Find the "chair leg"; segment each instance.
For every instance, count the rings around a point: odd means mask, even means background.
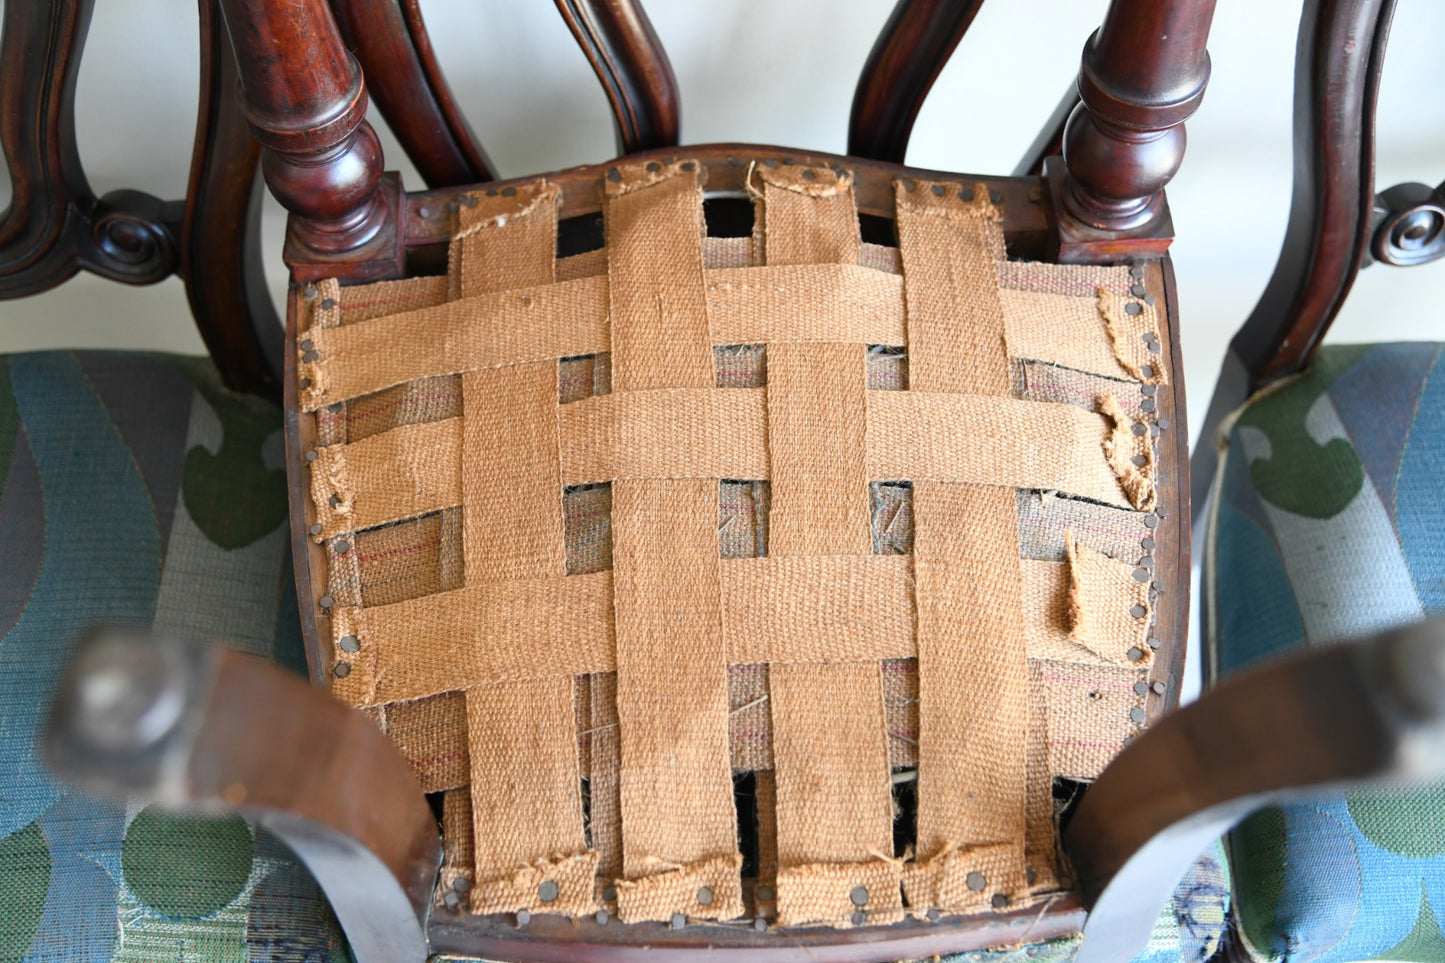
[[[190,646],[132,631],[111,629],[96,631],[81,644],[61,680],[44,740],[47,759],[57,774],[92,792],[133,799],[140,798],[183,809],[232,810],[259,823],[282,839],[308,867],[330,901],[359,963],[419,963],[427,957],[426,925],[442,849],[436,820],[407,762],[369,719],[270,663],[216,647]]]

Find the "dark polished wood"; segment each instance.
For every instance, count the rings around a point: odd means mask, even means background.
[[[239,64],[245,116],[263,149],[262,168],[272,193],[293,215],[289,233],[290,260],[304,260],[307,254],[375,258],[397,250],[402,227],[394,193],[382,190],[382,153],[378,138],[365,118],[368,100],[360,69],[344,45],[325,0],[220,0]]]
[[[489,181],[495,177],[494,168],[458,106],[435,57],[418,0],[331,0],[330,6],[343,39],[359,63],[367,80],[367,91],[428,187],[437,187]]]
[[[1209,59],[1205,47],[1216,0],[1113,0],[1102,25],[1085,46],[1079,78],[1080,106],[1073,111],[1065,129],[1062,148],[1068,172],[1053,188],[1060,228],[1059,258],[1072,261],[1089,260],[1088,246],[1096,235],[1146,234],[1164,216],[1163,189],[1182,163],[1185,145],[1184,122],[1198,108],[1209,78]]]
[[[1345,300],[1368,254],[1374,225],[1374,116],[1379,84],[1395,0],[1307,0],[1297,38],[1293,123],[1294,179],[1289,218],[1278,261],[1262,296],[1231,342],[1203,424],[1191,468],[1195,511],[1204,508],[1218,459],[1214,439],[1223,420],[1257,389],[1304,369]]]
[[[1310,791],[1366,782],[1426,781],[1445,775],[1445,754],[1439,750],[1445,734],[1445,619],[1436,619],[1351,644],[1311,648],[1235,675],[1137,738],[1109,766],[1083,797],[1063,836],[1090,912],[1077,963],[1108,963],[1130,959],[1149,940],[1156,919],[1183,872],[1200,853],[1248,813],[1264,805],[1301,797]]]
[[[285,331],[267,288],[261,248],[260,220],[262,192],[258,176],[260,146],[251,136],[236,95],[238,79],[234,54],[218,11],[211,0],[202,0],[200,5],[201,83],[197,128],[186,200],[179,235],[180,271],[199,332],[225,383],[231,388],[258,394],[280,401],[281,352]]]
[[[854,93],[849,123],[848,154],[902,165],[916,118],[928,93],[983,4],[983,0],[898,0],[867,58]]]
[[[675,77],[663,47],[638,0],[555,0],[559,12],[592,66],[607,97],[614,116],[620,154],[678,145],[680,133],[680,104]]]

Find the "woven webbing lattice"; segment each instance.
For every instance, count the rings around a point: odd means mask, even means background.
[[[344,288],[325,281],[300,322],[300,407],[316,414],[319,446],[309,455],[313,537],[327,546],[334,694],[373,714],[412,761],[428,791],[446,790],[447,879],[465,876],[474,912],[617,913],[624,921],[767,916],[787,925],[884,923],[908,913],[958,913],[1027,902],[1061,886],[1053,823],[1053,778],[1091,779],[1137,725],[1152,599],[1135,563],[1155,502],[1150,400],[1162,382],[1155,307],[1125,270],[1007,262],[998,214],[981,185],[900,181],[896,188],[897,249],[862,244],[849,175],[826,167],[760,165],[748,175],[757,217],[753,238],[707,238],[699,165],[654,162],[616,167],[601,182],[604,248],[557,260],[558,189],[544,181],[473,196],[459,208],[448,276]],[[898,843],[899,786],[907,786],[911,839]]]

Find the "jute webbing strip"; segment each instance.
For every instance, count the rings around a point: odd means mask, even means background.
[[[866,472],[869,479],[912,479],[1055,491],[1122,507],[1133,507],[1102,448],[1112,429],[1106,418],[1072,405],[1039,403],[967,394],[879,391],[867,394]],[[663,389],[603,395],[559,407],[556,413],[562,486],[632,478],[768,478],[766,389]],[[323,531],[320,537],[461,504],[460,423],[450,420],[398,428],[355,445],[320,449],[322,470],[313,469],[313,490]],[[369,490],[358,482],[346,487],[332,478],[334,464],[351,479],[371,478],[395,508],[383,501],[364,510],[365,523],[354,524],[346,511],[328,509],[329,494],[350,487],[363,507]],[[426,481],[406,492],[393,478],[415,476]]]
[[[583,736],[587,744],[590,757],[589,777],[590,815],[589,822],[592,848],[599,856],[597,886],[599,902],[603,902],[612,881],[622,875],[622,832],[619,789],[620,745],[616,690],[617,682],[615,672],[588,675],[590,691],[590,710]],[[615,899],[605,901],[615,905]]]
[[[433,275],[372,283],[368,285],[347,287],[339,290],[342,325],[442,304],[447,300],[448,275]]]
[[[694,162],[669,163],[650,173],[641,164],[622,167],[619,179],[606,181],[604,216],[609,262],[611,337],[614,392],[651,388],[710,387],[714,384],[712,341],[709,336],[702,261],[702,240],[705,234],[700,170]]]
[[[1060,888],[1057,836],[1054,824],[1055,805],[1052,790],[1052,774],[1049,768],[1048,747],[1048,710],[1043,698],[1040,661],[1029,659],[1029,704],[1028,729],[1026,734],[1027,772],[1025,856],[1026,868],[1025,882],[1031,892],[1052,892]]]
[[[767,425],[771,496],[769,554],[778,556],[867,555],[873,550],[869,515],[867,447],[867,403],[865,349],[862,344],[774,345],[768,347]]]
[[[318,360],[300,363],[302,378],[311,378],[311,386],[300,391],[301,410],[309,411],[416,379],[491,367],[545,361],[608,350],[607,326],[608,280],[600,276],[495,293],[350,325],[307,332]]]
[[[507,188],[507,193],[493,191],[472,193],[458,209],[458,229],[449,251],[450,275],[456,286],[453,296],[463,298],[510,289],[553,283],[557,227],[557,205],[561,189],[543,179],[526,184]]]
[[[1022,599],[1014,493],[980,486],[915,485],[915,575],[918,596],[919,718],[918,852],[922,863],[931,864],[934,876],[921,870],[906,880],[911,905],[957,911],[982,904],[996,893],[1012,894],[1023,888],[1028,706],[1027,643],[1019,621]],[[1013,848],[1013,861],[1003,859],[985,876],[987,887],[955,889],[945,878],[955,864],[944,856],[996,845]],[[962,902],[945,901],[945,894],[962,898]]]
[[[1145,697],[1135,692],[1135,685],[1148,679],[1146,671],[1109,665],[1039,660],[1041,699],[1046,707],[1050,770],[1057,776],[1079,780],[1092,780],[1123,747],[1124,740],[1142,728],[1131,720],[1132,710],[1144,708]]]
[[[727,676],[718,575],[718,486],[715,480],[617,480],[613,486],[613,551],[623,870],[632,885],[618,887],[618,910],[622,920],[667,919],[676,912],[726,920],[742,913],[742,903],[727,728]],[[607,179],[604,213],[608,244],[613,391],[624,396],[639,389],[688,388],[716,390],[712,345],[709,339],[702,262],[703,219],[700,174],[695,162],[662,163],[624,165]]]
[[[581,915],[595,910],[594,887],[597,854],[588,854],[583,828],[573,713],[573,681],[568,675],[469,689],[466,696],[470,750],[476,869],[471,903],[475,912],[531,911]],[[558,898],[549,900],[549,881],[557,885]]]
[[[565,540],[558,452],[557,410],[558,368],[554,361],[509,368],[470,372],[463,377],[464,406],[462,457],[454,470],[461,475],[466,582],[470,584],[566,575]]]
[[[849,918],[857,907],[866,910],[868,922],[887,922],[901,915],[900,868],[892,858],[892,810],[885,723],[880,673],[877,663],[850,663],[813,666],[774,663],[770,670],[777,805],[778,917],[783,926]],[[851,897],[859,885],[866,891],[864,907],[858,907]]]
[[[911,906],[947,910],[975,908],[996,893],[1013,894],[1025,886],[1024,855],[1027,760],[1018,743],[1027,739],[1028,709],[1027,647],[1016,617],[1022,607],[1016,494],[1003,488],[915,480],[913,500],[919,690],[917,861],[903,878]],[[905,281],[911,393],[954,392],[1006,398],[1012,390],[1004,318],[998,295],[996,262],[1003,259],[1002,231],[986,190],[976,187],[972,202],[941,184],[897,185],[898,237]],[[970,872],[984,885],[965,884]]]
[[[775,167],[756,165],[750,171],[748,190],[762,200],[763,228],[763,255],[768,265],[830,263],[855,265],[859,264],[861,238],[850,173],[836,171],[828,167],[792,165]]]
[[[1162,350],[1159,320],[1155,307],[1144,298],[1123,295],[1101,287],[1098,292],[1098,306],[1113,343],[1115,355],[1120,365],[1138,380],[1157,385],[1166,383],[1166,374],[1161,360]]]
[[[387,731],[397,748],[410,763],[424,791],[430,793],[465,786],[470,780],[470,768],[467,742],[465,698],[461,692],[445,692],[425,698],[386,705]]]
[[[470,690],[466,694],[476,869],[472,892],[473,911],[543,910],[576,916],[593,910],[596,854],[588,854],[581,803],[571,676],[556,676]],[[502,369],[469,371],[463,377],[463,571],[468,585],[566,576],[566,566],[555,418],[537,416],[555,411],[558,397],[558,364],[551,360]],[[452,243],[451,274],[459,297],[489,294],[505,288],[550,284],[554,279],[557,187],[540,182],[476,197],[459,209],[460,230]]]
[[[321,360],[302,365],[313,386],[300,392],[304,411],[422,378],[608,351],[609,341],[607,277],[589,276],[425,307],[336,328],[307,332]],[[854,264],[798,264],[709,269],[704,272],[709,345],[837,342],[900,345],[905,341],[903,278]],[[1129,326],[1120,340],[1136,370],[1123,367],[1101,308],[1103,295],[1086,297],[1002,289],[999,293],[1009,357],[1042,361],[1113,378],[1136,378],[1138,369],[1152,357],[1142,331],[1158,331],[1154,307],[1137,317],[1118,311]]]
[[[618,715],[621,739],[621,801],[624,873],[635,882],[658,875],[685,878],[702,867],[737,860],[736,820],[729,764],[726,663],[718,577],[716,481],[621,481],[613,487],[614,571]],[[631,890],[634,900],[619,889],[619,912],[623,919],[665,919],[682,908],[647,894],[674,884],[653,880]],[[710,881],[711,900],[699,915],[728,919],[742,912],[740,879]]]
[[[434,511],[460,502],[461,419],[404,426],[349,445],[334,445],[317,448],[315,460],[310,463],[312,495],[322,532],[312,537],[318,542],[342,532],[348,532]]]
[[[777,902],[779,920],[785,925],[849,918],[860,909],[850,897],[862,887],[880,922],[901,910],[901,895],[892,856],[892,801],[880,665],[875,663],[818,665],[804,668],[779,663],[770,666],[778,871]],[[774,557],[867,556],[872,550],[867,464],[867,376],[864,344],[771,344],[767,348],[768,445],[771,488],[769,554]],[[858,262],[859,231],[850,178],[825,168],[763,169],[754,169],[762,185],[763,248],[769,264],[826,261]],[[793,596],[818,599],[816,588],[799,585]],[[786,645],[794,634],[786,625],[778,638]]]
[[[555,675],[578,675],[614,671],[611,571],[553,579],[474,586],[365,610],[364,627],[358,610],[341,607],[333,614],[340,634],[356,632],[362,647],[351,659],[352,672],[333,681],[333,694],[353,705],[364,706],[412,700],[456,689]],[[719,578],[726,663],[730,665],[883,661],[917,656],[910,557],[869,555],[808,558],[749,558],[720,562]],[[1025,559],[1020,564],[1019,634],[1029,656],[1088,663],[1110,661],[1070,640],[1068,614],[1069,564]],[[1138,592],[1127,564],[1104,559],[1119,569],[1097,585],[1106,595],[1092,595],[1102,612],[1130,611]],[[809,592],[799,596],[798,584],[810,586]]]

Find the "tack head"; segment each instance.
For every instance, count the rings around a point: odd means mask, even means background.
[[[335,543],[334,547],[336,554],[341,555],[347,554],[350,550],[351,546],[349,542],[345,540],[339,540]]]
[[[713,902],[714,896],[711,887],[703,886],[698,889],[696,896],[696,900],[700,906],[710,906]]]
[[[1144,516],[1143,522],[1146,528],[1151,529],[1155,529],[1159,523],[1158,515],[1151,513]]]
[[[969,889],[976,892],[982,892],[985,888],[987,884],[985,876],[979,872],[975,871],[967,874],[965,881]]]
[[[595,915],[595,920],[598,925],[606,925],[609,919],[609,915],[606,909],[598,909]]]
[[[685,927],[686,923],[686,918],[683,913],[678,912],[673,914],[670,920],[670,925],[672,929],[679,930]]]
[[[1148,683],[1141,681],[1134,683],[1133,689],[1136,695],[1142,696],[1147,695],[1149,688]]]
[[[768,926],[766,919],[759,917],[754,919],[753,924],[754,931],[763,932],[767,930]]]
[[[1142,618],[1148,613],[1144,605],[1136,604],[1130,608],[1130,613],[1133,618]]]
[[[308,352],[313,350],[314,346],[314,342],[309,338],[307,339],[302,339],[299,344],[300,348],[304,351]]]
[[[814,180],[816,176],[815,172],[809,168],[802,171],[802,178],[809,180]]]
[[[339,402],[327,406],[326,410],[330,413],[335,414],[339,413],[344,409],[344,405]]]
[[[309,389],[312,384],[312,380],[308,377],[304,377],[298,382],[298,386],[303,390]]]
[[[351,673],[351,665],[347,662],[341,661],[336,663],[333,669],[333,674],[338,678],[346,678]]]
[[[1132,301],[1125,304],[1124,309],[1125,313],[1131,316],[1136,316],[1142,313],[1143,309],[1142,305]]]
[[[994,189],[989,192],[991,202],[996,205],[1004,202],[1004,196],[1001,190]]]
[[[528,910],[522,909],[515,914],[515,919],[517,927],[524,927],[528,925],[532,916]]]
[[[307,283],[303,288],[303,298],[308,301],[314,301],[318,295],[317,286],[313,283]]]
[[[866,924],[867,915],[865,911],[861,910],[855,910],[851,916],[851,921],[853,925],[860,926]]]
[[[328,297],[321,300],[320,307],[327,310],[335,308],[337,304],[336,300]]]
[[[991,899],[991,904],[994,909],[1003,909],[1008,905],[1009,901],[1007,895],[1000,893],[995,893]]]
[[[338,640],[338,644],[342,651],[349,653],[354,653],[358,651],[360,647],[359,640],[355,635],[348,634],[343,636]],[[464,888],[466,884],[464,878],[458,876],[457,885]]]
[[[856,906],[861,907],[867,905],[869,898],[869,893],[865,886],[859,885],[852,888],[850,895],[850,901]]]
[[[489,197],[494,197],[498,196],[498,190],[494,188],[486,190],[486,195]]]
[[[615,886],[605,886],[602,892],[603,899],[610,902],[616,901],[618,895]]]
[[[310,526],[309,531],[311,535],[319,535],[323,532],[323,527],[320,523],[316,523]]]
[[[1136,724],[1143,725],[1146,718],[1146,714],[1144,710],[1136,707],[1130,710],[1129,717],[1132,722]]]
[[[1146,640],[1147,644],[1151,649],[1156,650],[1160,647],[1160,640],[1155,637],[1151,637]]]
[[[1141,375],[1146,379],[1154,377],[1155,371],[1152,365],[1146,364],[1141,366],[1140,371]]]
[[[1032,886],[1036,880],[1036,872],[1030,867],[1026,867],[1025,875],[1027,884]]]
[[[1131,431],[1135,436],[1143,436],[1147,431],[1147,426],[1141,422],[1137,422],[1132,425]]]
[[[1144,398],[1140,405],[1141,410],[1147,413],[1153,413],[1156,409],[1157,405],[1154,399],[1150,398]]]
[[[938,922],[941,918],[941,913],[939,909],[935,907],[928,909],[925,915],[929,922]]]
[[[1132,576],[1135,581],[1142,583],[1149,581],[1150,573],[1146,568],[1140,566],[1133,571]]]
[[[466,893],[470,887],[470,881],[464,876],[459,876],[453,881],[453,889],[459,893]]]
[[[683,163],[681,166],[681,170],[685,172],[693,172],[696,166],[694,162],[689,161]]]
[[[1162,696],[1166,693],[1167,689],[1165,683],[1161,681],[1157,681],[1152,684],[1152,691],[1156,694]]]
[[[1146,537],[1141,540],[1141,548],[1146,552],[1152,552],[1156,547],[1156,541],[1152,538]]]
[[[973,187],[969,186],[961,188],[958,195],[960,199],[967,202],[973,200],[975,196],[975,191]]]
[[[936,184],[932,186],[931,190],[934,196],[943,197],[946,191],[946,190],[942,184]]]
[[[546,903],[554,902],[559,898],[560,892],[557,882],[553,880],[546,880],[539,885],[538,892],[538,897],[541,902]]]
[[[517,192],[516,188],[510,186],[502,189],[501,194],[504,197],[512,197],[516,196]]]
[[[314,449],[306,451],[304,458],[308,462],[315,462],[319,457],[319,453]]]
[[[1170,423],[1168,419],[1160,418],[1157,423],[1157,427],[1162,430],[1166,430],[1170,427]]]
[[[342,505],[342,500],[338,494],[333,493],[328,499],[329,503],[332,508],[338,508]]]
[[[1142,395],[1146,397],[1154,397],[1157,392],[1157,386],[1152,384],[1146,384],[1141,386],[1140,390]]]
[[[1131,286],[1130,292],[1133,296],[1141,298],[1145,297],[1147,293],[1146,288],[1141,284],[1135,284]]]
[[[1134,466],[1142,468],[1146,466],[1148,462],[1147,456],[1141,454],[1137,454],[1131,457],[1131,461]]]
[[[757,900],[763,902],[772,902],[774,898],[774,893],[771,887],[765,885],[757,888],[755,894]]]
[[[326,609],[330,609],[334,604],[334,598],[328,594],[323,596],[317,601],[321,608]]]
[[[657,161],[647,163],[645,170],[649,173],[656,173],[661,170],[661,166]]]
[[[1144,656],[1143,650],[1142,650],[1136,646],[1134,647],[1130,647],[1126,654],[1126,656],[1129,660],[1134,662],[1141,661]]]
[[[1132,278],[1136,279],[1142,279],[1145,273],[1144,268],[1140,265],[1135,264],[1129,268],[1129,273]]]
[[[444,905],[451,910],[455,910],[459,908],[460,902],[460,898],[456,892],[449,891],[444,894],[443,899]]]

